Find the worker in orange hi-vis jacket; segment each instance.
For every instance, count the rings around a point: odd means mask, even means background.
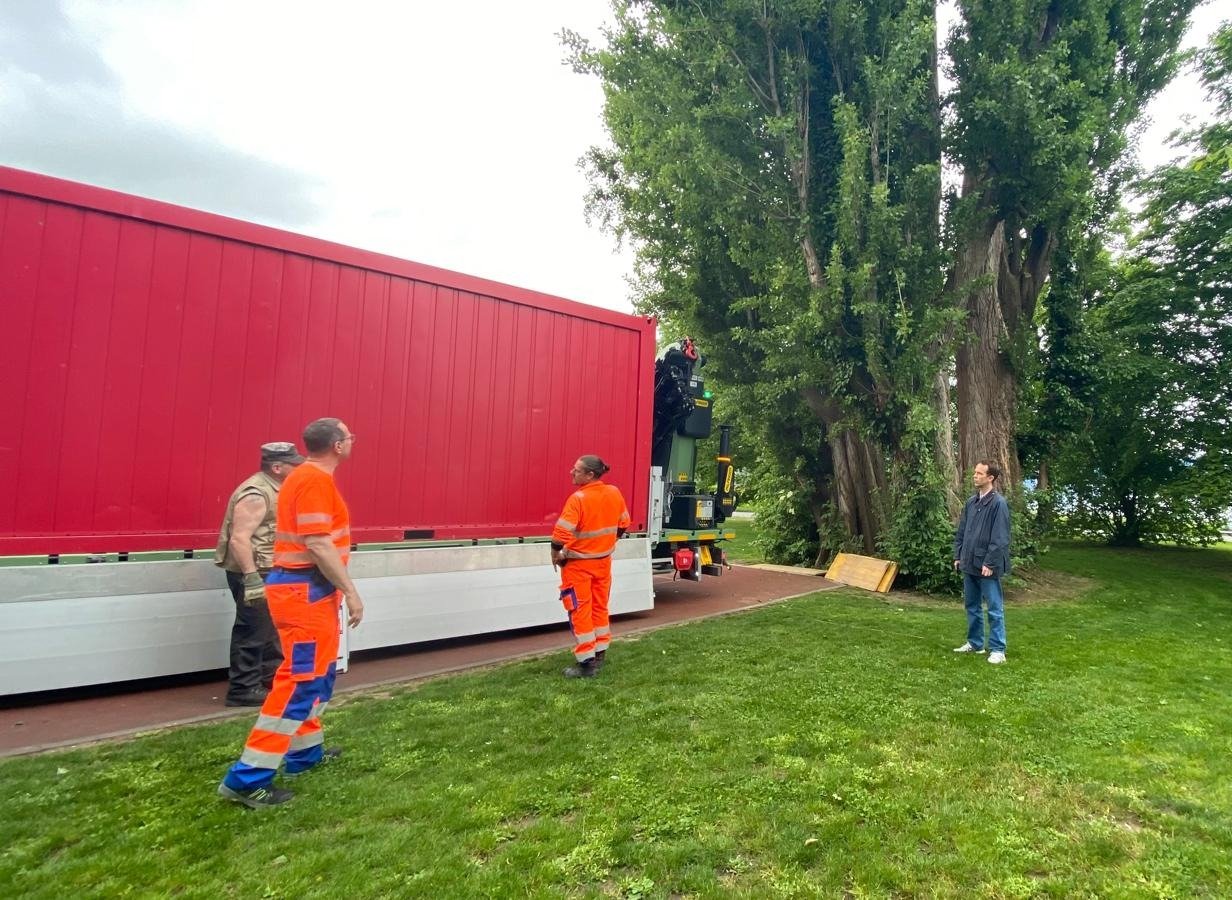
[[[349,511],[334,482],[334,469],[351,454],[356,436],[337,418],[323,418],[308,424],[302,437],[310,456],[286,478],[278,495],[273,567],[264,585],[270,614],[279,636],[284,657],[238,762],[232,766],[217,789],[221,796],[254,809],[277,805],[292,799],[292,791],[272,785],[275,775],[285,759],[286,775],[297,775],[340,755],[339,749],[324,749],[320,718],[332,696],[339,643],[340,604],[345,601],[350,627],[360,624],[364,606],[347,570],[351,546]]]
[[[611,559],[618,539],[629,528],[630,518],[626,503],[618,488],[600,480],[610,469],[598,456],[584,455],[575,462],[570,474],[577,490],[569,497],[552,533],[552,564],[561,570],[560,598],[568,614],[575,641],[574,653],[576,664],[563,670],[566,678],[594,677],[602,665],[611,639],[608,606],[611,582]]]

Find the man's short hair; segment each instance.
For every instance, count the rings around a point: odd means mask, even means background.
[[[988,476],[995,481],[998,481],[1002,473],[1002,469],[997,462],[989,459],[980,459],[976,465],[985,465]]]
[[[600,477],[610,471],[610,467],[597,455],[582,455],[579,460],[584,468],[596,477]]]
[[[332,445],[345,439],[346,435],[341,426],[341,420],[333,417],[326,417],[315,420],[305,427],[303,434],[303,442],[310,454],[320,454],[328,450]]]

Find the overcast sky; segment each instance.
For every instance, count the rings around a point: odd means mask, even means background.
[[[565,26],[594,38],[610,15],[607,0],[460,1],[431,4],[390,0],[158,0],[0,0],[0,162],[280,227],[617,309],[628,310],[630,254],[584,220],[585,178],[576,164],[589,146],[603,141],[600,86],[566,67],[557,34]],[[1155,102],[1139,149],[1145,162],[1158,164],[1171,156],[1162,143],[1182,112],[1201,113],[1200,91],[1189,77]],[[1189,44],[1203,43],[1220,19],[1211,5],[1199,10]]]

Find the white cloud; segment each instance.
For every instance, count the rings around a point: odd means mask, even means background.
[[[0,160],[6,164],[248,218],[294,226],[308,225],[320,214],[312,194],[319,188],[316,179],[225,143],[206,132],[183,127],[125,106],[118,75],[56,4],[17,0],[0,6],[0,125],[5,139],[0,144]]]
[[[630,252],[615,252],[613,239],[584,223],[586,182],[576,163],[590,146],[604,141],[601,86],[565,67],[557,33],[565,26],[594,37],[609,14],[607,0],[538,0],[532,4],[489,0],[436,4],[381,0],[130,0],[118,4],[99,0],[2,0],[0,9],[0,162],[214,211],[613,308],[628,310]],[[1151,106],[1158,121],[1141,139],[1142,159],[1152,163],[1179,110],[1202,108],[1191,76]],[[1210,7],[1198,11],[1193,40],[1204,41],[1217,20]]]
[[[606,306],[628,310],[626,279],[630,257],[615,254],[613,238],[585,226],[584,197],[588,186],[576,163],[590,145],[603,141],[600,86],[567,69],[557,34],[566,25],[593,32],[608,9],[600,0],[438,5],[373,2],[179,2],[130,1],[122,5],[76,2],[69,9],[80,29],[97,36],[99,54],[116,77],[125,108],[305,174],[318,186],[319,216],[295,228],[326,238]]]

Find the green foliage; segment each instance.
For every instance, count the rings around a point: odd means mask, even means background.
[[[896,495],[893,517],[882,548],[883,555],[898,562],[900,568],[898,585],[932,593],[954,592],[955,580],[951,564],[954,527],[947,516],[943,486],[937,478],[909,480],[900,485]]]
[[[891,483],[894,494],[893,512],[889,528],[880,549],[883,555],[899,564],[898,585],[933,593],[954,593],[957,583],[952,567],[954,526],[948,515],[944,478],[935,465],[927,442],[931,439],[932,415],[931,409],[921,406],[916,414],[917,428],[908,435],[916,444],[912,452],[904,454],[892,474]]]
[[[1047,550],[1051,532],[1051,513],[1054,503],[1051,493],[1034,487],[1008,499],[1011,515],[1012,534],[1011,539],[1011,567],[1015,574],[1020,574],[1023,569],[1035,566]]]
[[[1092,351],[1082,370],[1090,383],[1085,416],[1061,445],[1057,468],[1063,529],[1127,545],[1164,541],[1198,545],[1216,540],[1223,513],[1232,503],[1232,253],[1232,170],[1219,161],[1232,136],[1232,27],[1225,27],[1199,56],[1200,74],[1218,105],[1215,123],[1180,135],[1180,145],[1192,153],[1189,160],[1153,171],[1141,184],[1146,202],[1141,227],[1126,259],[1090,268],[1081,298],[1087,332],[1082,343]]]
[[[758,533],[756,545],[767,561],[788,565],[812,566],[817,560],[821,537],[818,527],[809,514],[808,501],[803,490],[788,477],[766,470],[759,479],[759,499],[756,506]]]

